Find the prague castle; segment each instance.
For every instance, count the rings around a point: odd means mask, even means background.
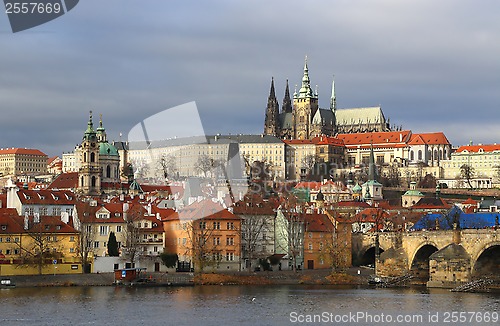
[[[347,109],[337,109],[336,105],[335,84],[333,80],[332,85],[332,91],[330,101],[330,107],[326,109],[320,108],[318,102],[318,92],[311,90],[308,66],[306,57],[300,91],[294,91],[293,102],[290,96],[288,81],[287,82],[281,112],[275,93],[274,78],[272,81],[266,111],[264,130],[264,135],[272,135],[284,139],[311,139],[322,135],[331,136],[341,133],[380,132],[390,131],[390,127],[380,107],[353,108]]]

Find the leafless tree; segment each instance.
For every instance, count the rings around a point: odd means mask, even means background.
[[[171,179],[176,179],[178,170],[177,168],[176,159],[173,155],[162,155],[159,160],[158,164],[163,178],[166,180],[170,178]]]
[[[308,180],[312,176],[314,167],[316,163],[316,156],[312,154],[307,154],[302,158],[301,163],[302,169],[303,167],[306,171],[307,176]]]
[[[294,271],[297,271],[298,264],[297,261],[299,257],[303,255],[303,245],[305,221],[305,210],[302,203],[300,203],[296,196],[291,195],[283,201],[281,208],[278,209],[278,213],[280,217],[278,228],[277,236],[285,240],[278,243],[286,248],[280,248],[286,250],[289,257],[293,263],[292,267]]]
[[[43,267],[52,264],[52,260],[63,258],[62,247],[57,231],[61,226],[59,221],[55,220],[55,217],[49,216],[40,216],[36,212],[32,219],[27,217],[16,219],[15,222],[19,224],[23,223],[24,232],[20,238],[15,237],[13,240],[19,251],[19,256],[24,266],[36,267],[39,275],[42,275]]]
[[[475,171],[473,167],[467,164],[463,164],[460,168],[460,174],[463,179],[465,179],[470,189],[472,190],[473,188],[471,181],[475,174]]]

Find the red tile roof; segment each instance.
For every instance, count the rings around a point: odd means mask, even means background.
[[[1,148],[0,151],[0,155],[9,154],[26,155],[30,155],[47,156],[46,154],[37,149],[17,148]]]
[[[494,144],[487,144],[485,145],[472,145],[460,146],[457,150],[456,152],[459,153],[466,151],[473,153],[477,153],[481,149],[485,152],[491,152],[500,151],[500,145]]]
[[[434,133],[423,133],[413,134],[411,137],[410,141],[407,143],[410,145],[421,145],[425,144],[430,145],[439,145],[443,144],[450,145],[450,143],[446,136],[445,136],[443,132],[436,132]]]
[[[334,137],[322,136],[318,136],[320,137],[315,137],[312,139],[313,143],[317,144],[318,145],[329,145],[344,146],[344,141],[341,139]]]
[[[410,138],[411,134],[411,130],[406,130],[404,131],[378,132],[366,133],[341,134],[337,135],[337,138],[341,139],[344,143],[346,147],[349,147],[361,145],[368,145],[373,144],[374,147],[389,146],[393,147],[396,145],[402,146],[401,145],[405,146]]]
[[[312,140],[307,139],[301,140],[303,139],[292,139],[290,140],[285,140],[283,141],[287,144],[314,144]]]
[[[68,189],[66,190],[72,189],[76,189],[78,186],[78,172],[71,172],[67,173],[63,173],[57,176],[55,180],[49,185],[47,189],[57,189],[61,190]]]
[[[327,215],[325,214],[311,213],[313,214],[305,214],[306,232],[332,232],[333,230],[333,225]]]
[[[72,226],[61,221],[60,216],[40,216],[40,223],[34,223],[33,216],[29,216],[29,226],[27,230],[24,229],[24,217],[18,215],[16,209],[0,209],[0,225],[6,226],[5,231],[0,227],[0,234],[25,233],[35,232],[48,233],[75,233],[77,232]]]
[[[76,201],[76,197],[74,193],[68,190],[33,190],[19,189],[17,192],[17,196],[23,205],[74,205]]]

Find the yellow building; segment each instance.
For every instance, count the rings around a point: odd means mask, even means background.
[[[61,221],[61,217],[53,216],[41,216],[37,215],[20,217],[15,209],[5,208],[0,210],[0,275],[25,275],[48,274],[69,274],[82,273],[82,268],[78,253],[79,233],[70,225]]]
[[[241,218],[211,200],[196,202],[169,216],[163,220],[165,233],[165,252],[178,255],[180,263],[198,271],[215,271],[219,270],[226,271],[230,270],[235,271],[240,269],[241,257]]]

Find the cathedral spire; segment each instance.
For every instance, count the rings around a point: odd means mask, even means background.
[[[292,107],[289,89],[289,87],[288,78],[286,81],[286,86],[285,93],[282,106],[282,112],[287,113],[291,113],[292,111]]]
[[[84,141],[85,139],[87,140],[93,138],[93,135],[95,138],[95,131],[93,127],[93,120],[92,111],[90,111],[89,114],[89,119],[87,128],[84,134]]]
[[[274,77],[272,77],[271,85],[270,90],[270,92],[269,99],[277,97],[275,95],[274,79]]]
[[[373,147],[373,140],[370,147],[369,165],[368,178],[369,180],[378,181],[378,173],[377,168],[375,162]]]
[[[307,55],[306,55],[305,59],[304,70],[301,87],[299,91],[299,97],[302,98],[309,98],[314,97],[310,85],[310,79],[308,74]]]
[[[330,109],[333,111],[337,110],[336,109],[336,101],[335,86],[335,82],[334,77],[333,75],[332,84],[332,90],[330,104]]]
[[[264,134],[267,135],[279,136],[280,132],[279,115],[279,105],[275,95],[274,78],[272,77],[269,97],[268,98],[268,102],[266,110],[265,124],[264,129]]]

